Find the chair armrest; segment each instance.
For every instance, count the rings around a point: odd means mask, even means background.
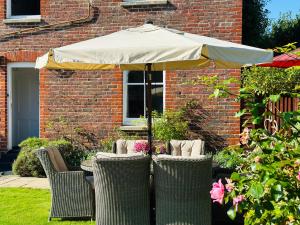
[[[80,177],[84,178],[84,171],[66,171],[64,172],[57,172],[57,175],[63,177],[67,176],[71,177],[75,177],[73,178],[78,177],[76,178]]]

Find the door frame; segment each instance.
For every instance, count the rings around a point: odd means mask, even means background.
[[[16,68],[35,68],[35,63],[31,62],[16,62],[12,63],[8,63],[7,66],[7,129],[8,133],[7,142],[7,146],[8,150],[11,150],[12,148],[12,139],[13,141],[12,132],[12,116],[13,118],[12,111],[12,81],[13,69]],[[39,96],[39,113],[38,117],[39,125],[39,137],[40,135],[40,93]]]

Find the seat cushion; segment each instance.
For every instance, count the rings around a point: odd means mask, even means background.
[[[204,141],[200,140],[172,140],[170,141],[171,155],[176,156],[183,156],[187,157],[192,156],[204,155],[205,154],[204,149]]]
[[[49,155],[51,161],[53,165],[55,170],[59,172],[63,172],[68,171],[68,169],[63,158],[62,158],[61,154],[57,148],[48,148],[47,151]]]
[[[117,147],[116,152],[118,154],[127,154],[138,153],[135,150],[134,146],[136,142],[142,142],[140,141],[148,142],[145,140],[124,140],[120,139],[116,141],[116,149]]]

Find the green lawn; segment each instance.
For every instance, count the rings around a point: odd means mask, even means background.
[[[48,222],[48,217],[50,206],[50,191],[48,190],[31,189],[25,188],[0,188],[0,224],[3,225],[94,225],[96,222],[86,221],[62,221],[59,219],[54,219],[50,222]]]

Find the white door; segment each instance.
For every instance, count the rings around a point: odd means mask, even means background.
[[[22,141],[29,137],[39,137],[39,75],[38,71],[32,68],[12,68],[12,73],[11,71],[12,79],[11,87],[12,109],[12,147],[16,147]]]

